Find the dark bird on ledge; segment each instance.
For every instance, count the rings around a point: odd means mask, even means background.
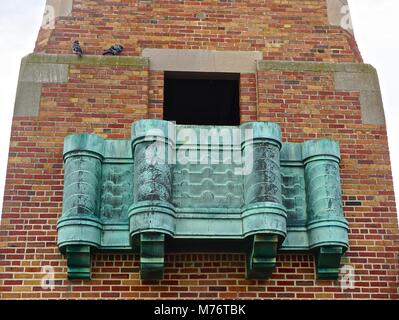
[[[79,41],[75,40],[72,46],[72,49],[73,53],[79,56],[80,57],[82,57],[83,53],[82,49],[80,45]]]
[[[124,49],[124,47],[122,45],[118,44],[114,45],[112,45],[109,49],[105,50],[104,51],[103,55],[109,55],[107,54],[116,55],[120,55]]]

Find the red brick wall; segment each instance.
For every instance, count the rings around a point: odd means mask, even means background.
[[[61,213],[63,182],[62,150],[64,137],[71,133],[95,133],[108,138],[129,138],[131,122],[148,117],[162,118],[163,74],[129,66],[93,66],[70,64],[68,84],[43,84],[39,117],[14,117],[2,220],[0,231],[0,298],[241,298],[399,298],[398,229],[385,125],[363,125],[360,111],[359,92],[339,92],[334,89],[333,74],[328,72],[308,72],[264,71],[254,74],[241,74],[241,120],[275,121],[281,125],[284,139],[293,142],[316,138],[330,138],[341,142],[342,156],[341,172],[345,215],[350,225],[350,248],[342,262],[355,268],[355,288],[346,291],[335,281],[315,281],[314,256],[307,254],[279,254],[276,269],[270,280],[245,280],[245,256],[238,254],[166,254],[165,279],[159,282],[140,281],[138,268],[139,262],[137,255],[94,254],[92,281],[66,281],[66,260],[58,252],[56,223]],[[127,47],[125,55],[140,55],[143,48],[173,48],[235,50],[262,50],[265,59],[346,62],[360,62],[361,58],[346,31],[328,25],[325,1],[228,1],[146,1],[75,1],[72,17],[58,19],[54,31],[41,31],[36,51],[68,54],[72,40],[79,38],[87,53],[96,54],[112,43],[121,42]],[[50,265],[55,268],[55,290],[43,290],[40,283],[45,274],[41,267]],[[323,54],[311,49],[320,43],[328,46]],[[206,12],[209,18],[201,21],[195,18],[197,12]]]
[[[328,21],[326,1],[314,0],[310,1],[296,0],[285,1],[277,0],[234,0],[230,1],[216,0],[191,1],[183,0],[142,1],[138,0],[100,0],[94,1],[74,0],[73,17],[59,18],[53,31],[49,34],[48,30],[41,30],[35,52],[57,53],[62,54],[69,53],[72,40],[79,39],[87,54],[101,54],[103,49],[107,48],[112,44],[120,42],[126,45],[126,55],[140,55],[144,48],[206,49],[254,51],[262,51],[266,60],[295,60],[353,62],[360,62],[361,58],[352,35],[340,27],[329,25]],[[207,14],[205,19],[198,18],[198,14]]]
[[[160,71],[151,71],[149,79],[150,84],[149,85],[149,102],[148,109],[149,107],[148,117],[156,119],[163,119],[163,99],[164,91],[163,93],[164,79],[164,72]]]
[[[259,89],[259,121],[275,121],[281,125],[284,139],[291,142],[300,142],[310,139],[328,138],[339,142],[341,149],[341,180],[343,192],[344,212],[350,226],[349,236],[350,248],[346,255],[346,263],[354,267],[356,276],[355,290],[348,290],[353,294],[352,298],[398,298],[399,275],[398,260],[398,227],[386,129],[384,126],[362,124],[359,97],[359,92],[336,91],[334,87],[334,74],[326,72],[302,72],[268,71],[258,73]],[[322,289],[326,297],[348,297],[338,289],[329,286]]]

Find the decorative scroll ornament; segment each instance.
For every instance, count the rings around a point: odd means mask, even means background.
[[[339,171],[339,145],[331,140],[308,141],[301,144],[282,143],[278,124],[263,122],[250,122],[237,127],[181,126],[160,120],[142,120],[133,124],[132,140],[106,140],[94,135],[74,135],[66,137],[64,148],[65,177],[63,211],[58,223],[58,246],[67,259],[69,279],[91,279],[91,256],[95,251],[139,252],[142,279],[163,279],[165,248],[183,250],[197,250],[217,250],[223,242],[223,251],[245,252],[247,257],[247,278],[267,279],[275,268],[278,251],[312,251],[316,255],[316,276],[321,279],[334,279],[338,277],[341,256],[348,248],[348,225],[343,215]]]

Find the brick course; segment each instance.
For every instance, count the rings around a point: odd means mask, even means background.
[[[175,0],[151,1],[130,0],[96,1],[75,0],[71,17],[58,18],[55,29],[50,33],[48,29],[40,30],[35,52],[41,52],[63,54],[70,52],[71,41],[78,37],[87,54],[100,54],[113,43],[122,42],[126,45],[126,55],[140,55],[144,48],[205,49],[256,51],[262,51],[266,60],[330,61],[337,62],[360,62],[361,58],[352,34],[340,27],[328,25],[326,1],[310,1],[294,0],[290,1],[268,0],[236,0],[232,1],[210,0],[197,1]],[[204,13],[207,18],[201,19]]]

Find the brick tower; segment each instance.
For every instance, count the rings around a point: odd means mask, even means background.
[[[129,298],[194,298],[399,299],[398,227],[384,113],[377,74],[373,67],[363,63],[352,32],[345,0],[209,0],[197,1],[175,0],[48,0],[44,23],[37,40],[35,51],[22,60],[16,100],[0,233],[0,299]],[[205,151],[244,155],[241,168],[234,167],[235,162],[209,163],[174,160],[148,161],[148,152],[154,145],[169,157],[184,146],[191,155]],[[103,55],[104,50],[115,44],[122,44],[125,50],[119,55]],[[78,39],[84,52],[82,58],[72,53],[71,45]],[[208,135],[206,141],[184,142],[205,131]],[[209,150],[205,142],[216,137],[216,141]],[[219,142],[227,136],[232,138],[225,147]]]

